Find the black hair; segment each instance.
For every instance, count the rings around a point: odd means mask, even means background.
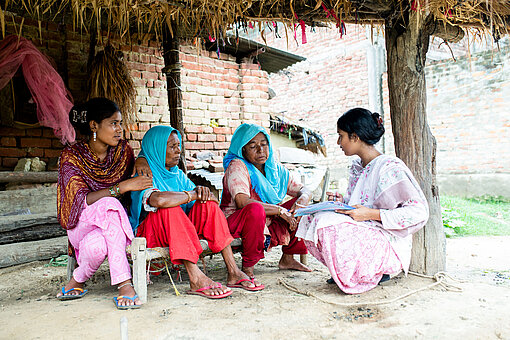
[[[378,113],[369,111],[369,110],[361,108],[354,108],[344,113],[337,121],[337,128],[348,133],[349,137],[352,137],[354,133],[364,142],[370,145],[373,145],[377,143],[383,135],[385,131],[382,119]]]
[[[102,121],[113,116],[115,112],[120,112],[118,105],[112,101],[106,98],[93,98],[83,104],[74,106],[69,113],[69,119],[73,127],[83,135],[90,135],[92,132],[90,128],[90,121],[94,121],[99,124]]]

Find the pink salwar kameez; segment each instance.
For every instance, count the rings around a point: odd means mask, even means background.
[[[74,248],[79,267],[74,270],[73,275],[74,279],[78,282],[85,282],[92,276],[107,257],[109,263],[111,282],[112,286],[132,278],[129,264],[126,255],[126,246],[130,244],[134,236],[128,217],[124,208],[118,199],[111,197],[104,197],[89,206],[84,201],[84,209],[80,215],[78,223],[76,227],[67,231],[69,240]]]
[[[368,221],[358,222],[346,215],[333,212],[322,212],[302,217],[296,235],[304,240],[309,252],[327,267],[336,283],[344,293],[355,294],[365,292],[376,287],[384,274],[395,274],[403,270],[407,273],[411,256],[412,234],[424,226],[428,218],[428,205],[422,191],[407,166],[398,158],[381,154],[363,168],[360,159],[355,160],[351,166],[348,190],[343,201],[350,205],[362,205],[369,208],[380,209],[381,221]]]

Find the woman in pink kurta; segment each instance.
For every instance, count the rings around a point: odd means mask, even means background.
[[[131,178],[134,156],[128,142],[122,139],[121,115],[116,104],[106,98],[94,98],[83,105],[73,107],[69,116],[72,125],[88,139],[65,147],[59,161],[59,175],[57,191],[58,220],[67,231],[69,241],[74,251],[79,266],[74,270],[73,277],[56,297],[61,300],[67,300],[79,298],[85,295],[84,284],[95,272],[104,260],[108,257],[112,285],[118,285],[119,295],[113,299],[119,309],[136,308],[141,304],[131,283],[131,272],[126,256],[125,248],[132,240],[133,234],[129,220],[124,207],[117,198],[126,192],[146,189],[152,186],[152,180],[146,176]]]
[[[428,204],[419,185],[406,165],[399,158],[381,154],[374,146],[385,132],[382,121],[377,113],[358,108],[347,111],[338,121],[338,143],[347,156],[356,155],[360,157],[353,162],[350,171],[349,183],[346,196],[336,197],[356,209],[333,212],[321,212],[301,218],[296,236],[302,238],[311,254],[328,267],[334,281],[344,293],[355,294],[365,292],[377,286],[384,274],[391,275],[404,270],[407,274],[411,256],[412,234],[424,226],[428,218]]]

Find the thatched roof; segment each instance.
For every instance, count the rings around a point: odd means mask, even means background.
[[[115,31],[126,37],[132,33],[153,34],[159,39],[165,26],[171,28],[173,23],[185,28],[186,36],[222,36],[237,23],[237,27],[252,26],[258,27],[262,31],[273,21],[285,22],[291,30],[302,21],[308,26],[319,25],[329,22],[338,23],[341,28],[342,21],[346,23],[377,24],[389,24],[413,11],[426,17],[432,14],[434,19],[442,23],[456,26],[481,28],[495,35],[508,33],[510,22],[510,1],[506,0],[325,0],[173,0],[43,0],[6,0],[0,3],[0,23],[3,29],[6,18],[6,11],[30,16],[39,20],[60,20],[72,17],[75,27],[90,29],[99,28],[110,31]]]

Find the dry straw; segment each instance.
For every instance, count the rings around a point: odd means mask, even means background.
[[[136,105],[135,101],[137,92],[127,66],[124,62],[122,52],[114,49],[111,45],[107,45],[103,51],[98,52],[92,61],[88,85],[89,91],[89,98],[100,97],[105,97],[117,103],[120,107],[124,123],[128,127],[136,121]]]
[[[231,25],[240,21],[255,21],[261,23],[276,21],[284,22],[293,29],[297,20],[304,20],[308,26],[313,22],[336,21],[331,14],[332,12],[340,20],[365,24],[380,24],[385,21],[381,15],[386,10],[396,12],[412,8],[421,15],[433,14],[437,18],[454,25],[477,27],[492,33],[496,31],[507,33],[510,16],[510,1],[505,0],[326,0],[181,0],[25,0],[5,0],[3,9],[0,6],[0,25],[3,29],[5,20],[3,10],[21,9],[37,20],[56,18],[62,14],[72,13],[74,28],[87,29],[94,27],[98,30],[114,31],[127,40],[131,39],[134,32],[138,34],[137,39],[146,40],[153,36],[160,40],[165,26],[172,30],[171,22],[176,22],[188,36],[207,36],[218,37],[224,35]]]

